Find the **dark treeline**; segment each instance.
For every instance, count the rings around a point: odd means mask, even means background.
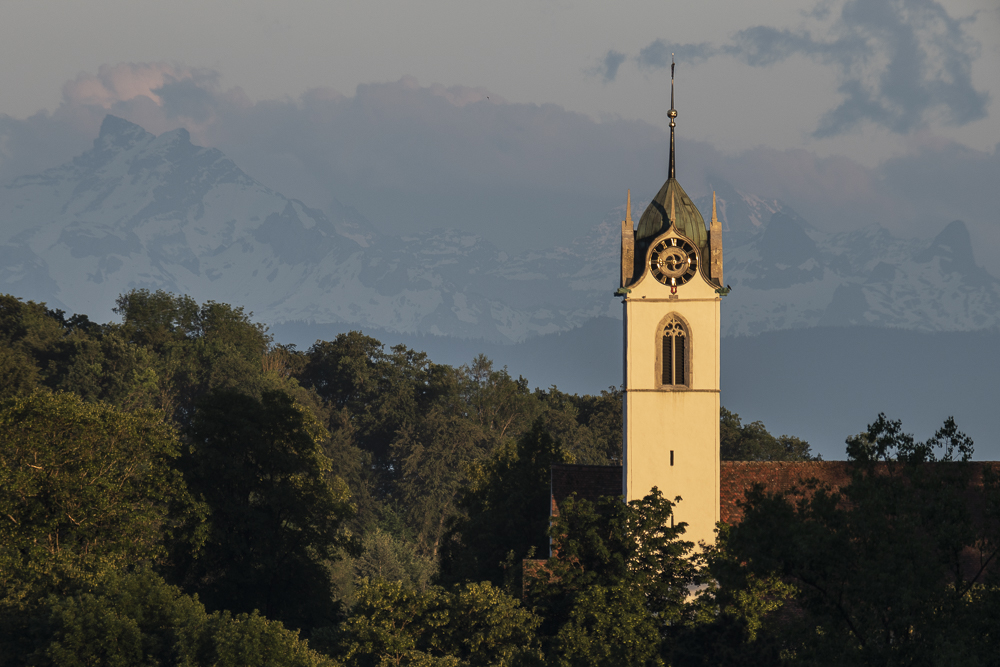
[[[534,389],[481,356],[458,368],[433,363],[422,353],[352,332],[302,351],[276,343],[239,308],[141,289],[118,298],[119,323],[101,324],[0,295],[0,665],[502,665],[935,664],[945,659],[978,664],[1000,607],[987,565],[970,577],[969,553],[988,561],[995,552],[991,522],[1000,504],[980,503],[980,515],[967,517],[969,489],[995,494],[992,480],[976,487],[963,472],[935,476],[912,464],[932,460],[938,447],[967,459],[972,445],[950,423],[928,443],[915,443],[886,419],[852,440],[847,454],[858,464],[855,482],[844,490],[785,498],[759,493],[748,500],[745,522],[720,534],[719,546],[703,550],[684,540],[684,524],[670,521],[675,502],[656,490],[639,502],[569,500],[556,523],[549,526],[549,468],[552,463],[620,464],[621,395],[614,387],[591,397]],[[722,458],[750,460],[812,460],[809,444],[791,436],[777,436],[722,409]],[[889,486],[868,462],[900,461]],[[986,632],[985,645],[961,640],[972,632]]]

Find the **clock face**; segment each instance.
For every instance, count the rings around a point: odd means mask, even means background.
[[[650,267],[653,277],[663,284],[673,286],[682,285],[689,281],[697,273],[697,254],[694,247],[685,240],[676,238],[669,238],[660,241],[653,249],[650,256]]]

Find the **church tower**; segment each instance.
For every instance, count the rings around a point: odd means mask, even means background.
[[[721,226],[717,219],[714,193],[711,225],[708,230],[698,209],[675,178],[675,119],[673,65],[671,69],[670,148],[667,180],[643,213],[637,228],[633,229],[629,201],[621,238],[621,287],[616,293],[624,298],[624,422],[623,493],[626,500],[642,498],[656,485],[667,499],[683,498],[674,510],[677,521],[688,522],[687,540],[714,543],[714,528],[720,517],[719,446],[720,400],[720,299],[728,290],[723,288]]]

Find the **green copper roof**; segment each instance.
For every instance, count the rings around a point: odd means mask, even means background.
[[[651,202],[641,217],[636,234],[636,241],[650,240],[666,231],[668,227],[671,208],[671,196],[673,196],[676,219],[676,232],[690,239],[703,251],[707,246],[708,238],[705,223],[702,215],[675,178],[670,177]]]

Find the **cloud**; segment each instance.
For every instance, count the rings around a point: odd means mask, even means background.
[[[611,82],[616,78],[618,70],[627,57],[624,53],[614,50],[609,50],[598,66],[590,72],[598,75],[606,82]]]
[[[849,0],[822,38],[807,32],[781,31],[765,27],[755,27],[738,33],[727,51],[756,66],[766,66],[800,53],[834,66],[839,70],[843,102],[822,117],[814,134],[818,137],[835,136],[851,129],[862,121],[869,121],[898,133],[907,133],[927,122],[930,111],[942,109],[949,124],[962,125],[986,116],[988,94],[975,90],[971,78],[971,65],[978,53],[978,45],[966,34],[961,20],[951,18],[943,6],[933,0]]]
[[[433,95],[444,98],[452,105],[456,107],[463,107],[469,104],[490,100],[497,105],[507,103],[505,99],[495,94],[491,97],[489,91],[483,87],[469,87],[459,85],[448,87],[435,83],[428,86],[428,91]],[[416,90],[420,87],[415,77],[405,77],[401,80],[412,90]]]
[[[209,111],[219,98],[232,102],[242,97],[238,89],[222,93],[218,89],[219,74],[214,71],[171,63],[123,63],[100,66],[96,74],[82,73],[62,86],[62,104],[51,113],[42,111],[20,121],[0,113],[0,183],[6,183],[16,176],[38,172],[45,168],[63,163],[91,146],[103,118],[109,112],[128,118],[157,134],[182,126],[188,127],[196,141],[205,141],[204,128],[212,122]]]
[[[115,103],[130,101],[140,97],[146,97],[158,104],[162,103],[159,91],[166,86],[187,80],[192,82],[201,89],[210,89],[216,86],[219,75],[214,71],[165,63],[123,63],[121,64],[100,66],[96,75],[83,73],[63,86],[63,102],[68,105],[99,106],[109,111]]]
[[[202,86],[193,78],[175,79],[171,78],[161,86],[150,91],[156,95],[162,108],[167,116],[189,118],[199,123],[203,123],[210,118],[215,107],[215,98],[213,91]]]
[[[953,19],[942,5],[934,0],[846,0],[837,14],[824,2],[807,15],[813,29],[789,30],[759,25],[738,32],[729,42],[717,47],[706,44],[682,45],[656,40],[641,50],[636,60],[641,68],[663,68],[669,65],[669,52],[685,53],[684,60],[699,60],[719,55],[734,57],[754,67],[768,67],[796,56],[805,56],[836,69],[843,102],[821,116],[813,135],[819,138],[840,135],[868,122],[904,135],[928,124],[941,112],[944,122],[959,126],[986,117],[989,94],[974,87],[971,76],[972,63],[979,55],[979,44],[968,35],[964,25],[973,19]]]

